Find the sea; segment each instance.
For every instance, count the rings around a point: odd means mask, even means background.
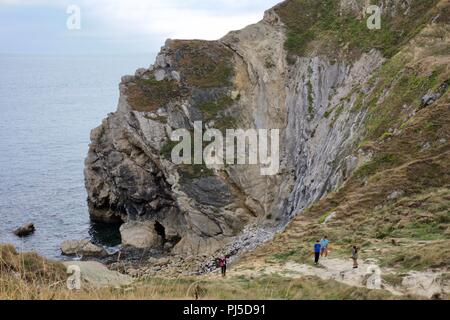
[[[35,55],[0,55],[0,244],[11,243],[20,251],[33,251],[49,258],[61,259],[60,246],[62,241],[72,239],[89,239],[112,249],[120,243],[120,237],[117,226],[94,223],[90,222],[87,206],[83,172],[85,159],[88,150],[90,131],[99,125],[107,114],[116,110],[119,93],[118,87],[121,76],[134,73],[137,68],[147,67],[154,61],[155,53],[130,55],[57,56]],[[36,230],[34,234],[25,238],[18,238],[12,233],[16,228],[28,222],[34,223]]]

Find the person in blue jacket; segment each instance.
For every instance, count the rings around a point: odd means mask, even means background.
[[[316,265],[318,264],[321,252],[321,245],[319,240],[316,240],[316,243],[314,245],[315,264]]]
[[[328,241],[327,236],[323,237],[320,242],[321,246],[321,257],[327,257],[328,255],[328,251],[329,239]]]

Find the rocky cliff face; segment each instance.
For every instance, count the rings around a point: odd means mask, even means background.
[[[344,183],[356,169],[371,159],[371,153],[357,148],[368,132],[367,121],[369,109],[361,106],[362,96],[370,94],[377,86],[376,76],[385,61],[390,59],[432,18],[437,24],[446,11],[439,11],[438,1],[380,1],[387,28],[379,31],[369,31],[363,18],[365,2],[357,0],[330,1],[325,4],[314,0],[288,0],[266,12],[263,21],[231,33],[217,41],[193,41],[168,40],[151,68],[137,70],[135,75],[123,77],[120,86],[120,97],[117,111],[109,115],[100,126],[92,131],[85,171],[88,200],[92,219],[105,221],[144,222],[150,239],[148,246],[178,254],[209,255],[221,249],[234,253],[266,240],[304,209]],[[170,153],[174,144],[168,139],[172,131],[181,128],[193,131],[195,121],[202,121],[205,128],[216,128],[222,131],[233,128],[280,129],[280,172],[273,176],[262,176],[258,165],[227,165],[217,168],[209,168],[204,165],[174,165],[170,160]]]

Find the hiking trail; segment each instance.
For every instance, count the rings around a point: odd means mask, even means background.
[[[251,267],[238,265],[231,268],[228,272],[228,277],[236,277],[243,276],[252,278],[267,275],[277,275],[295,279],[307,276],[315,276],[323,280],[334,280],[350,286],[363,287],[370,289],[383,289],[388,291],[395,295],[412,295],[430,298],[449,292],[450,288],[449,283],[442,278],[442,272],[430,271],[418,272],[420,271],[409,271],[403,274],[399,274],[390,269],[385,269],[380,267],[375,259],[367,259],[359,261],[359,267],[356,269],[353,268],[351,259],[346,260],[337,258],[321,258],[318,266],[303,264],[292,261],[288,261],[284,263],[268,264],[261,261],[256,261]],[[386,280],[387,276],[394,276],[398,279],[395,284],[390,283]],[[211,277],[216,277],[219,275],[215,272]]]

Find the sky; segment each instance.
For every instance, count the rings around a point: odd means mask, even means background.
[[[229,31],[240,29],[262,19],[264,11],[282,0],[0,0],[0,54],[109,54],[150,53],[158,52],[166,39],[201,39],[212,40],[220,38]],[[79,9],[79,15],[74,11],[67,10],[74,4]],[[67,27],[68,20],[71,27]]]

